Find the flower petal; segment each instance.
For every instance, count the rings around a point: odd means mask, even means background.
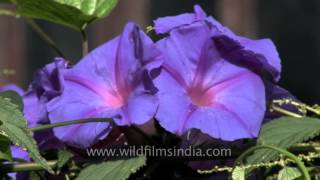
[[[222,56],[223,57],[233,63],[250,69],[257,73],[262,76],[265,72],[270,73],[274,80],[279,80],[280,76],[281,68],[281,61],[276,48],[272,41],[269,39],[264,39],[254,40],[236,35],[228,28],[222,25],[212,17],[208,17],[206,20],[209,24],[211,28],[211,32],[214,41]]]
[[[44,121],[47,121],[47,110],[45,106],[45,102],[40,102],[40,101],[36,93],[34,92],[29,92],[23,96],[24,108],[24,117],[27,119],[28,123],[28,127],[34,127],[40,124]]]
[[[224,35],[213,37],[213,39],[222,57],[228,60],[232,63],[248,68],[260,75],[264,75],[266,73],[270,74],[275,81],[279,80],[280,76],[281,68],[280,59],[276,49],[274,45],[271,40],[267,39],[255,40],[247,39],[238,37],[236,40]]]
[[[163,70],[171,74],[180,85],[185,87],[192,84],[197,72],[204,72],[203,69],[215,63],[213,56],[218,55],[206,50],[212,46],[212,43],[209,36],[209,30],[204,23],[198,22],[200,23],[195,23],[187,27],[181,28],[175,30],[170,32],[170,36],[162,40],[157,43],[158,47],[165,53],[163,55],[164,59]],[[209,58],[208,56],[212,57],[212,61],[205,61]]]
[[[189,105],[191,105],[191,101],[185,96],[183,94],[171,93],[163,93],[162,95],[161,93],[161,98],[158,111],[156,115],[156,119],[159,121],[160,125],[168,131],[172,133],[180,134],[181,135],[184,131],[183,127],[185,122],[186,118],[188,118]]]
[[[233,115],[229,113],[229,111],[222,110],[217,108],[212,108],[204,107],[198,109],[192,113],[187,122],[184,128],[187,129],[195,128],[199,129],[204,133],[208,134],[213,137],[216,138],[221,138],[224,140],[233,140],[246,137],[252,137],[244,128],[243,130],[241,123],[234,119]]]
[[[132,123],[133,122],[138,125],[143,124],[150,120],[155,116],[157,107],[158,107],[158,101],[157,97],[143,92],[134,92],[136,93],[132,93],[128,100],[127,104],[121,108],[122,110],[122,114],[123,118],[119,119],[115,119],[117,124],[120,125],[127,125]]]
[[[188,108],[191,103],[190,99],[186,95],[185,90],[168,72],[164,71],[155,79],[155,83],[159,89],[159,91],[157,94],[159,101],[159,108],[156,115],[156,119],[159,121],[160,125],[170,132],[174,133],[178,133],[183,122],[183,117]]]
[[[56,123],[69,120],[83,119],[85,118],[102,117],[111,118],[117,115],[114,111],[107,107],[105,105],[103,97],[100,97],[96,92],[86,88],[83,84],[66,79],[65,84],[65,89],[62,96],[56,98],[47,104],[47,108],[49,112],[49,118],[52,123]],[[84,148],[89,146],[97,142],[99,138],[106,135],[109,123],[88,123],[76,125],[66,126],[53,129],[55,134],[59,139],[71,145]]]
[[[221,111],[225,111],[229,117],[225,117],[221,116],[221,118],[217,119],[218,125],[225,130],[219,134],[221,134],[220,138],[227,140],[233,140],[243,138],[249,138],[256,137],[260,129],[261,124],[264,116],[265,110],[265,88],[263,83],[261,79],[256,75],[250,72],[246,72],[248,73],[236,77],[232,80],[226,81],[214,87],[210,91],[216,92],[213,104],[210,106],[214,109],[217,109]],[[228,126],[233,128],[227,128]]]
[[[178,27],[180,27],[184,25],[188,25],[192,23],[200,20],[204,20],[206,18],[206,14],[205,13],[201,8],[200,6],[196,5],[194,7],[194,13],[187,13],[175,16],[171,16],[159,18],[158,19],[154,21],[155,26],[154,28],[157,34],[162,34],[167,33],[172,30]]]

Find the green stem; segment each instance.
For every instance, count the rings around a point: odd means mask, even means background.
[[[83,53],[82,54],[84,57],[87,53],[88,55],[89,49],[88,40],[88,36],[86,30],[81,30],[82,44],[82,49]]]
[[[26,21],[30,26],[44,41],[52,48],[53,48],[60,57],[66,58],[66,57],[58,47],[55,42],[51,39],[49,35],[45,33],[39,25],[33,20],[29,18],[26,18]]]
[[[76,124],[86,123],[101,122],[109,122],[113,121],[112,119],[108,118],[89,118],[91,119],[86,119],[74,120],[61,122],[57,123],[47,124],[32,128],[28,129],[34,132],[43,130],[47,129],[51,129],[57,127],[66,126]]]
[[[271,108],[271,110],[281,113],[285,115],[297,118],[301,118],[304,117],[299,114],[291,112],[282,108],[278,107],[274,105],[272,105]]]
[[[237,165],[241,165],[246,156],[259,149],[270,149],[278,152],[286,156],[292,160],[296,162],[297,165],[305,178],[305,180],[311,180],[310,176],[307,169],[306,168],[302,161],[296,156],[290,152],[286,150],[270,145],[258,145],[249,149],[239,156],[236,160],[234,164]]]
[[[16,172],[33,171],[44,170],[44,169],[40,164],[32,162],[28,162],[30,163],[26,163],[12,164],[11,163],[5,164],[1,164],[1,167],[0,172],[8,173],[9,172]],[[48,165],[52,168],[54,168],[56,166],[57,162],[56,160],[51,160],[53,161],[47,161]]]

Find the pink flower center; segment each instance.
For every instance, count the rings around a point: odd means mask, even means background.
[[[200,107],[205,106],[210,106],[212,103],[213,98],[213,94],[211,93],[210,93],[202,88],[197,88],[193,87],[195,88],[191,88],[188,90],[188,94],[191,99],[193,104]]]
[[[123,98],[120,97],[116,95],[117,96],[112,95],[108,93],[106,93],[104,97],[105,101],[106,101],[106,105],[113,108],[118,108],[122,106],[123,106],[124,102]]]

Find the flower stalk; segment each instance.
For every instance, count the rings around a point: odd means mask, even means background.
[[[4,173],[11,172],[20,172],[31,171],[35,171],[44,170],[44,169],[39,163],[31,162],[25,162],[16,164],[11,163],[5,164],[1,164],[1,168],[0,172],[2,173],[3,171]],[[47,161],[49,166],[52,168],[54,168],[56,166],[57,162],[56,160],[50,160],[52,161]]]
[[[51,129],[57,127],[67,126],[77,124],[85,123],[102,122],[112,122],[113,120],[109,118],[90,118],[88,119],[83,119],[77,120],[65,121],[56,123],[41,125],[37,127],[31,128],[28,129],[32,131],[32,132],[41,131],[47,129]]]
[[[271,105],[270,110],[271,112],[275,112],[274,111],[288,116],[298,118],[302,118],[303,116],[299,114],[295,113],[292,112],[284,109],[280,107],[273,105]]]
[[[84,57],[87,53],[88,55],[89,50],[88,37],[88,35],[86,31],[85,30],[81,30],[82,44],[82,54]]]

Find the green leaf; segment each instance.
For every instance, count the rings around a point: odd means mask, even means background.
[[[22,98],[17,92],[13,91],[9,90],[11,91],[5,91],[0,93],[0,97],[7,98],[9,98],[11,102],[18,106],[20,111],[22,112],[23,110],[23,106],[24,106]]]
[[[52,169],[50,168],[45,159],[43,159],[38,150],[37,147],[35,140],[33,139],[31,131],[27,129],[27,125],[25,120],[21,112],[21,111],[18,110],[18,106],[12,103],[10,99],[11,98],[5,98],[0,96],[0,122],[2,123],[0,126],[0,132],[7,135],[10,140],[14,143],[28,150],[30,157],[44,168],[50,172],[53,173]]]
[[[303,175],[300,173],[302,172],[298,171],[300,170],[294,167],[285,167],[279,172],[278,176],[278,180],[293,180]]]
[[[232,180],[245,180],[245,169],[238,166],[236,167],[235,168],[232,173]]]
[[[78,9],[84,14],[89,16],[93,16],[97,18],[99,18],[108,15],[116,5],[118,1],[119,0],[53,0],[55,1],[62,4],[77,8]]]
[[[258,139],[258,144],[263,145],[272,145],[283,149],[287,149],[297,144],[305,141],[314,137],[320,133],[320,120],[315,118],[306,117],[302,118],[282,117],[283,118],[276,119],[268,123],[263,126]],[[278,157],[278,153],[274,151],[266,149],[256,150],[255,153],[247,158],[247,163],[252,164],[270,161]]]
[[[12,160],[10,147],[11,143],[9,139],[5,136],[0,134],[0,161],[2,160],[6,160],[10,161]]]
[[[73,156],[72,153],[71,153],[65,149],[64,150],[60,150],[58,153],[58,157],[57,166],[58,168],[62,168],[72,157]]]
[[[125,180],[129,178],[130,174],[134,173],[146,164],[146,157],[142,156],[141,157],[137,157],[124,160],[109,161],[103,162],[99,164],[94,164],[89,166],[82,171],[80,173],[76,180],[79,180],[95,179],[98,180],[108,179],[121,180]]]
[[[17,0],[17,12],[19,15],[46,20],[49,21],[67,26],[77,30],[81,30],[85,28],[88,24],[97,19],[108,15],[113,9],[117,5],[118,0]]]

